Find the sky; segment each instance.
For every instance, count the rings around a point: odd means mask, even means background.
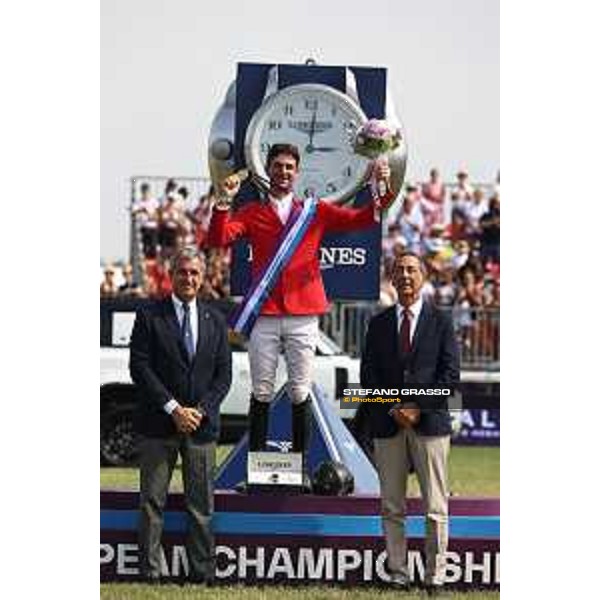
[[[453,181],[458,168],[466,168],[473,181],[491,182],[499,169],[500,138],[499,119],[500,93],[499,0],[380,0],[376,3],[354,0],[255,1],[230,0],[226,3],[186,0],[102,0],[101,6],[101,232],[101,260],[123,260],[129,256],[129,181],[133,175],[208,176],[207,141],[211,123],[235,74],[238,62],[303,64],[308,56],[323,64],[385,67],[396,111],[402,121],[408,145],[407,180],[424,180],[432,167],[438,167],[444,179]]]

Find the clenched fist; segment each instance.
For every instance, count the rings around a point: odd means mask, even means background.
[[[216,202],[218,208],[228,208],[230,205],[233,199],[238,193],[242,183],[248,176],[248,170],[241,170],[228,176],[215,185],[217,201]]]

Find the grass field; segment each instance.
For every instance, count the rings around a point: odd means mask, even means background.
[[[488,496],[497,497],[500,493],[499,471],[500,465],[500,452],[498,447],[452,447],[450,455],[450,466],[449,470],[450,486],[453,495],[462,496]],[[117,489],[138,490],[139,483],[138,470],[134,468],[120,468],[107,467],[101,468],[100,477],[100,485],[102,489]],[[181,474],[178,466],[174,475],[171,486],[171,491],[182,491],[182,485]],[[217,451],[217,464],[222,463],[233,446],[218,446]],[[416,479],[413,475],[409,485],[409,494],[418,496],[418,487]]]
[[[210,588],[187,586],[167,585],[155,587],[139,584],[101,584],[101,598],[107,600],[161,600],[165,598],[172,600],[186,600],[191,599],[210,600],[369,600],[373,598],[377,600],[394,600],[398,598],[405,600],[420,600],[427,597],[422,591],[400,592],[396,590],[383,590],[379,588],[354,587],[350,588],[316,586],[288,587],[277,586],[269,587],[243,586],[221,586]],[[496,600],[500,598],[499,591],[473,591],[471,592],[447,592],[447,596],[453,600]]]

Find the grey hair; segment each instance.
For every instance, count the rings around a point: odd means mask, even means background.
[[[204,253],[195,246],[189,245],[183,247],[176,252],[171,261],[170,266],[170,272],[173,273],[175,272],[177,268],[179,263],[183,260],[192,260],[199,259],[202,264],[205,264],[205,258]]]

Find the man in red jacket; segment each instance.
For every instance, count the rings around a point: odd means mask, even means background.
[[[310,429],[310,414],[309,397],[312,362],[318,336],[318,316],[328,310],[329,305],[325,292],[319,264],[319,250],[322,238],[326,233],[367,228],[378,222],[380,206],[389,203],[392,193],[359,209],[342,208],[326,201],[319,201],[313,218],[295,252],[283,270],[262,307],[249,339],[249,355],[252,386],[249,420],[249,450],[254,451],[266,449],[269,403],[274,395],[274,385],[279,352],[283,348],[288,374],[288,391],[292,401],[292,448],[296,453],[307,451]],[[266,168],[271,183],[266,203],[259,200],[247,202],[232,215],[226,202],[215,204],[208,234],[208,245],[220,247],[225,246],[240,238],[246,238],[252,247],[252,274],[255,279],[275,253],[284,227],[294,206],[301,206],[303,201],[293,196],[293,188],[299,172],[300,155],[297,148],[289,144],[274,144],[268,153]],[[240,181],[230,177],[220,186],[219,195],[231,198],[239,191]],[[389,167],[379,165],[376,169],[377,179],[389,179]]]

